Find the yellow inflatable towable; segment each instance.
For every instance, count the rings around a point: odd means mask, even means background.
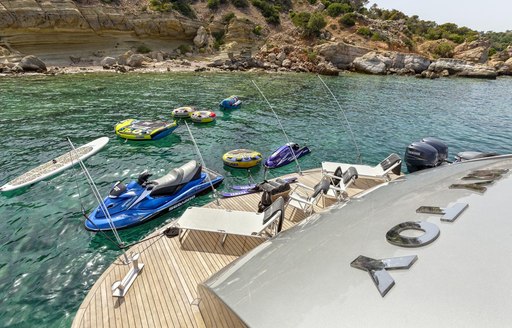
[[[175,118],[189,118],[193,112],[195,112],[196,109],[193,107],[185,106],[187,107],[181,107],[177,108],[172,111],[172,116]]]
[[[237,149],[228,152],[224,154],[222,158],[225,165],[237,168],[248,168],[253,167],[257,165],[262,161],[262,154],[253,150],[243,149]]]
[[[172,133],[177,127],[176,120],[171,123],[162,121],[146,121],[131,119],[126,120],[122,121],[115,125],[115,133],[122,138],[130,140],[136,140],[140,141],[155,140],[160,139]]]
[[[206,111],[196,111],[192,113],[190,117],[193,122],[200,123],[208,123],[213,121],[216,119],[216,115],[214,112],[205,110]]]

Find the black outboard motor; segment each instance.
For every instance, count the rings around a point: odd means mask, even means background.
[[[439,162],[439,155],[437,149],[431,145],[425,142],[412,142],[406,149],[404,157],[405,162],[409,173],[437,166]]]
[[[440,165],[448,159],[448,147],[442,140],[432,137],[427,137],[420,140],[432,146],[437,149],[438,155],[438,160],[439,162],[436,166]]]

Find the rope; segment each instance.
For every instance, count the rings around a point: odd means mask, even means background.
[[[338,107],[342,113],[345,120],[352,140],[356,149],[357,155],[357,159],[361,165],[362,162],[361,157],[361,154],[352,130],[349,122],[344,110],[343,109],[335,96],[331,90],[326,84],[321,77],[317,73],[317,76],[328,91],[329,92],[336,103]]]
[[[124,245],[113,223],[109,213],[106,207],[92,178],[90,174],[85,166],[83,162],[80,158],[77,158],[80,165],[85,175],[90,186],[94,196],[98,202],[101,209],[108,220],[109,225],[113,232],[119,244]],[[68,137],[68,141],[72,149],[75,150],[75,148],[70,139]]]
[[[291,146],[291,143],[277,114],[268,100],[260,89],[254,81],[255,80],[251,80],[251,81],[262,96],[276,118],[279,125],[287,141],[287,143],[293,156],[297,166],[298,172],[301,176],[303,174],[297,158]]]
[[[247,169],[248,177],[249,184],[253,183],[256,184],[257,184],[256,181],[252,175],[252,173],[250,169]]]
[[[78,169],[74,165],[74,172],[73,176],[75,181],[75,185],[78,193],[81,210],[82,214],[88,222],[90,222],[97,230],[103,234],[103,236],[107,238],[111,243],[115,245],[120,249],[122,249],[122,245],[119,244],[107,235],[104,231],[100,230],[96,224],[90,219],[86,213],[84,203],[83,205],[83,200],[79,186],[77,177],[78,173]],[[70,152],[70,156],[71,158],[71,154]],[[71,160],[73,160],[72,157]]]
[[[185,120],[185,124],[190,135],[196,151],[200,159],[202,167],[203,166],[206,170],[206,166],[205,163],[198,146],[194,137],[186,121]],[[218,206],[220,206],[219,197],[217,190],[215,189],[208,172],[206,172],[207,178],[208,180],[214,195],[217,207]]]

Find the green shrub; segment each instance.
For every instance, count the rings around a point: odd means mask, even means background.
[[[454,48],[450,43],[444,42],[443,42],[434,48],[433,53],[437,58],[450,58],[453,56],[453,52]]]
[[[218,8],[220,4],[220,0],[208,0],[207,3],[208,8],[212,10],[218,9]]]
[[[463,35],[461,35],[454,33],[452,33],[447,35],[446,34],[445,38],[459,44],[464,42],[465,38]]]
[[[352,7],[348,4],[344,3],[332,3],[326,9],[329,16],[333,17],[337,17],[343,13],[347,13],[352,11]]]
[[[274,5],[270,3],[265,0],[252,0],[252,4],[259,9],[262,14],[265,18],[268,23],[277,25],[280,24],[279,9],[282,8],[278,5]]]
[[[488,56],[491,57],[497,53],[497,49],[490,47],[492,48],[489,48],[488,52]]]
[[[145,45],[143,44],[141,45],[140,45],[136,48],[136,52],[142,54],[146,54],[152,51],[151,50],[151,49]]]
[[[312,51],[308,50],[307,55],[308,60],[311,62],[315,62],[317,59],[317,53],[314,51]]]
[[[191,45],[183,44],[178,47],[178,48],[182,54],[188,53],[192,51],[192,50],[190,46]]]
[[[262,29],[263,29],[260,25],[256,25],[253,30],[252,32],[256,35],[260,36],[261,34]]]
[[[355,13],[346,13],[340,18],[339,22],[340,24],[345,26],[350,27],[355,25],[357,16],[356,15]]]
[[[177,1],[173,3],[173,9],[179,12],[185,16],[191,18],[197,18],[194,11],[191,6],[187,3],[185,2]]]
[[[236,17],[234,13],[232,12],[226,14],[222,17],[222,21],[227,24]]]
[[[324,17],[321,13],[316,12],[311,15],[306,27],[305,33],[310,36],[313,35],[318,35],[319,33],[326,25],[327,24]]]
[[[372,32],[368,27],[362,26],[364,27],[359,27],[356,32],[356,33],[366,37],[371,37],[373,33]]]
[[[297,13],[293,11],[290,15],[293,24],[302,30],[305,36],[309,36],[318,35],[321,29],[323,29],[327,24],[324,17],[321,13],[314,13],[312,14],[308,12],[301,12]]]
[[[315,5],[317,2],[317,0],[308,0],[308,1],[311,5]]]
[[[235,7],[240,8],[247,8],[249,6],[249,2],[246,0],[231,0],[231,2]]]
[[[372,36],[370,39],[373,41],[386,41],[387,39],[386,37],[378,32],[374,32],[373,31]]]
[[[213,32],[211,33],[212,37],[216,40],[220,40],[223,39],[223,38],[225,34],[226,33],[222,30],[217,32]]]
[[[292,12],[290,15],[291,20],[294,25],[302,29],[305,29],[308,23],[311,16],[312,15],[308,12],[303,12],[295,13],[297,12]]]
[[[414,43],[411,39],[407,38],[404,38],[403,41],[405,45],[406,45],[409,50],[413,50],[414,48]]]

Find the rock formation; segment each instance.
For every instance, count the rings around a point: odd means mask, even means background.
[[[333,43],[326,43],[315,47],[314,50],[317,54],[323,57],[328,61],[340,69],[347,69],[357,57],[361,57],[372,50],[362,47],[355,46],[342,42],[335,42]]]
[[[25,72],[44,72],[48,69],[47,68],[44,62],[42,61],[37,57],[33,55],[30,55],[25,57],[20,61],[19,65],[23,70]]]
[[[207,47],[209,39],[209,35],[205,28],[202,25],[197,31],[197,33],[193,40],[195,46],[199,48]]]
[[[386,52],[382,53],[374,52],[369,52],[363,56],[356,58],[353,62],[353,66],[356,71],[371,74],[386,74],[390,73],[405,74],[416,74],[420,73],[428,68],[431,62],[425,57],[414,54],[408,54],[396,52]]]
[[[483,63],[487,62],[490,45],[490,42],[486,40],[478,40],[468,43],[465,42],[461,44],[454,48],[454,53],[453,58],[467,61],[475,63]]]
[[[465,61],[456,59],[442,58],[434,62],[429,66],[428,70],[437,73],[448,71],[450,75],[454,75],[464,77],[482,78],[491,79],[496,79],[497,73],[495,69],[486,65],[478,64],[474,64],[470,62]]]

